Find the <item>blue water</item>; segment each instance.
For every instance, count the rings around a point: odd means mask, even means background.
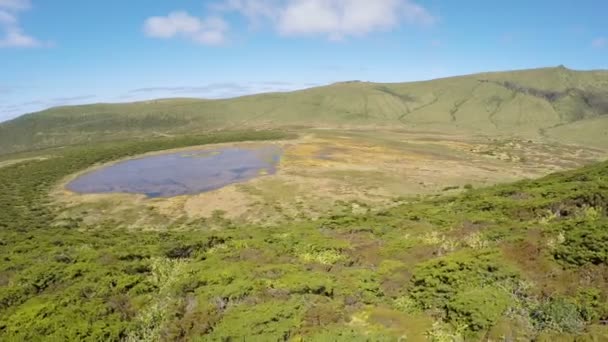
[[[272,174],[276,172],[276,166],[281,156],[281,149],[275,146],[267,146],[255,148],[227,148],[211,150],[192,150],[144,157],[121,162],[83,175],[66,185],[69,190],[80,193],[128,193],[143,194],[149,197],[171,197],[175,196],[200,193],[217,189],[233,183],[246,181],[264,174]]]

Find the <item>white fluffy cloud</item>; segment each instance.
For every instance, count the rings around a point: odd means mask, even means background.
[[[193,16],[183,11],[177,11],[164,16],[149,17],[144,24],[144,31],[149,37],[165,39],[177,37],[183,37],[198,43],[212,45],[220,44],[226,41],[226,36],[229,28],[227,23],[219,17],[210,17],[203,19]]]
[[[285,1],[283,0],[224,0],[223,2],[217,3],[212,7],[217,10],[222,11],[233,11],[238,12],[246,17],[251,21],[256,24],[260,22],[260,20],[271,19],[276,19],[278,10],[282,7]]]
[[[38,47],[45,45],[37,39],[25,33],[19,24],[18,13],[28,9],[32,6],[29,0],[0,0],[0,48],[17,47],[25,48]]]
[[[403,25],[415,25],[428,26],[434,24],[438,19],[426,9],[412,0],[220,0],[208,8],[217,16],[205,19],[192,16],[185,12],[174,12],[164,17],[153,17],[146,20],[144,30],[148,36],[159,38],[171,38],[180,36],[206,44],[216,44],[225,40],[228,32],[228,24],[220,18],[222,14],[236,13],[246,18],[253,27],[268,25],[281,36],[321,36],[333,40],[362,36],[376,31],[388,31]]]
[[[424,7],[410,0],[227,0],[218,8],[226,10],[239,12],[255,23],[258,23],[263,20],[269,21],[277,32],[285,36],[296,36],[319,35],[325,36],[330,39],[340,39],[350,36],[362,36],[377,31],[387,31],[398,27],[403,24],[431,26],[437,19]]]
[[[278,23],[278,30],[285,35],[310,35],[319,34],[326,35],[331,39],[340,39],[347,36],[360,36],[375,31],[385,31],[396,27],[403,21],[414,23],[428,23],[432,21],[432,17],[421,7],[407,1],[395,0],[296,0],[291,2],[281,12]]]

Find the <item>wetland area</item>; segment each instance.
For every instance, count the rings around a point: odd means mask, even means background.
[[[164,225],[222,216],[233,221],[272,224],[283,221],[313,219],[344,210],[361,213],[386,208],[415,197],[462,191],[467,186],[477,187],[541,176],[555,171],[577,167],[602,158],[604,151],[565,145],[549,146],[541,142],[518,140],[494,140],[487,137],[466,137],[461,135],[386,130],[381,134],[373,130],[318,130],[307,131],[296,139],[265,142],[240,142],[157,152],[95,167],[67,178],[54,193],[54,198],[65,208],[64,217],[82,217],[85,223],[93,225],[119,215],[123,224],[130,228],[162,229]],[[148,215],[141,215],[143,209]]]

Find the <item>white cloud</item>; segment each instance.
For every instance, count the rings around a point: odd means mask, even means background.
[[[17,47],[26,48],[38,47],[48,45],[25,33],[21,27],[18,18],[18,12],[26,10],[30,8],[31,4],[29,0],[0,0],[0,48]]]
[[[23,33],[19,27],[13,27],[7,29],[5,33],[5,37],[0,40],[0,47],[21,47],[25,48],[38,47],[45,45],[39,41],[35,38]]]
[[[262,93],[291,91],[306,88],[312,85],[308,84],[291,83],[280,81],[266,81],[264,82],[249,82],[245,83],[237,82],[215,83],[193,86],[160,86],[141,88],[131,90],[128,94],[124,94],[122,98],[144,98],[186,96],[191,96],[199,98],[229,98],[239,96]]]
[[[594,39],[592,42],[592,46],[595,48],[601,48],[608,47],[608,38],[602,37],[601,37]]]
[[[334,41],[350,37],[358,37],[379,31],[389,31],[404,25],[430,26],[439,20],[424,7],[411,0],[219,0],[208,8],[215,14],[237,13],[245,18],[253,28],[268,24],[274,31],[283,36],[322,36]],[[161,38],[185,37],[191,40],[209,44],[224,42],[229,27],[219,16],[204,20],[184,12],[174,12],[165,17],[154,17],[147,19],[144,26],[146,34],[152,37]]]
[[[222,11],[235,11],[240,13],[249,19],[254,24],[259,24],[262,19],[276,19],[278,13],[276,12],[282,7],[283,0],[224,0],[224,2],[213,6],[216,9]]]
[[[32,6],[29,0],[0,0],[0,8],[3,8],[13,10],[23,10],[28,9]]]
[[[5,11],[0,10],[0,25],[4,26],[8,26],[17,24],[17,18],[13,15]]]
[[[427,9],[411,0],[226,0],[215,8],[227,11],[235,11],[246,17],[256,25],[265,20],[270,22],[274,29],[283,36],[298,36],[321,35],[333,40],[340,39],[350,36],[362,36],[377,31],[387,31],[398,27],[403,24],[428,26],[433,24],[438,20]]]
[[[210,17],[203,19],[193,16],[184,11],[176,11],[164,16],[149,17],[144,24],[144,31],[147,36],[155,38],[166,39],[177,37],[181,37],[186,38],[198,43],[210,45],[217,45],[225,42],[227,33],[229,28],[228,24],[220,17]]]

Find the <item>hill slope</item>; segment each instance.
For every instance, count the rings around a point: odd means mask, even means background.
[[[263,94],[223,100],[171,99],[122,104],[98,104],[55,108],[23,116],[0,125],[0,153],[4,153],[90,141],[107,140],[126,137],[189,133],[213,130],[302,126],[310,127],[329,126],[360,126],[381,125],[414,129],[460,130],[474,133],[512,135],[527,137],[546,137],[572,143],[608,146],[608,71],[575,71],[560,67],[508,72],[487,73],[410,83],[384,84],[361,82],[349,82],[288,93]]]
[[[220,216],[211,221],[192,220],[185,228],[177,220],[162,229],[119,229],[115,223],[90,226],[76,217],[62,217],[58,206],[49,201],[48,193],[63,177],[96,164],[154,150],[243,139],[277,139],[276,133],[258,133],[247,136],[227,135],[84,146],[62,149],[56,157],[0,167],[0,341],[144,340],[275,341],[288,339],[310,341],[395,341],[405,336],[414,341],[507,341],[605,341],[608,333],[608,268],[608,166],[606,162],[533,180],[481,189],[472,189],[458,195],[429,198],[403,203],[385,211],[355,214],[347,210],[313,222],[292,222],[269,227],[235,223]],[[141,217],[151,215],[147,211],[136,214]]]

